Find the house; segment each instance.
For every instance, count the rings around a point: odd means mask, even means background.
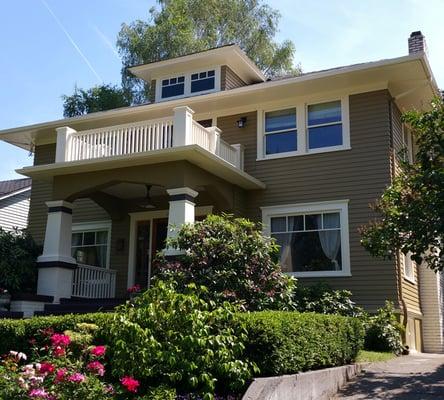
[[[13,229],[23,229],[27,227],[28,223],[28,217],[31,192],[31,179],[27,178],[23,179],[18,179],[14,180],[0,181],[0,228],[10,232],[15,230]]]
[[[406,110],[426,108],[438,91],[426,54],[422,32],[413,32],[408,41],[409,54],[405,56],[330,69],[277,79],[268,79],[236,44],[130,68],[135,76],[151,84],[151,103],[0,131],[2,140],[35,152],[34,165],[25,167],[17,172],[33,179],[30,210],[29,228],[36,240],[45,244],[39,261],[38,295],[52,296],[55,303],[71,297],[96,299],[122,297],[133,284],[147,285],[151,274],[150,263],[154,254],[165,247],[165,238],[176,233],[177,226],[213,212],[229,212],[263,222],[265,234],[275,237],[281,246],[281,260],[284,270],[306,283],[322,280],[334,287],[352,290],[356,302],[372,312],[391,299],[407,323],[407,342],[412,349],[444,352],[443,315],[440,278],[399,254],[395,260],[388,261],[372,258],[360,244],[359,227],[376,217],[368,205],[376,200],[395,176],[400,149],[407,148],[412,158],[415,144],[408,129],[401,121],[401,113]],[[177,254],[175,249],[164,249],[168,256]]]

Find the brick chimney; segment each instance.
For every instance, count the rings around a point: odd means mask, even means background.
[[[409,54],[422,53],[427,53],[427,47],[425,37],[421,32],[422,31],[416,31],[411,33],[410,37],[408,39],[408,46]]]

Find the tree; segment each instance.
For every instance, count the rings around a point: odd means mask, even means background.
[[[71,96],[63,95],[62,98],[63,99],[64,117],[72,117],[87,114],[93,112],[102,111],[131,105],[132,98],[131,93],[119,87],[107,84],[104,84],[85,90],[75,87],[74,92]]]
[[[375,205],[375,210],[381,214],[381,219],[373,222],[362,228],[362,244],[372,255],[387,258],[391,258],[398,249],[405,254],[411,253],[411,259],[418,263],[424,262],[427,266],[436,271],[441,271],[444,267],[443,249],[444,227],[444,106],[442,99],[435,99],[432,103],[430,111],[424,112],[411,111],[403,115],[403,121],[409,124],[415,136],[417,148],[414,164],[410,164],[406,161],[401,161],[401,172],[394,180],[391,186],[386,189],[381,198]]]
[[[117,45],[123,61],[122,78],[123,87],[138,92],[139,101],[145,98],[148,88],[147,83],[142,83],[131,76],[126,67],[166,59],[233,43],[238,44],[268,77],[286,74],[296,74],[300,70],[293,67],[294,45],[291,41],[285,41],[279,44],[274,39],[278,29],[280,13],[259,0],[158,0],[161,9],[151,8],[149,12],[150,16],[148,21],[137,20],[129,25],[123,24],[117,40]]]

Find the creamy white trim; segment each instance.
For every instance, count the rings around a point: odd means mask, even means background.
[[[11,197],[24,193],[28,191],[31,191],[31,186],[28,186],[19,190],[17,190],[13,192],[11,192],[2,196],[0,196],[0,201],[8,198]]]
[[[150,221],[150,233],[149,256],[149,267],[148,276],[151,277],[151,265],[152,233],[152,223],[153,219],[168,218],[169,210],[156,210],[152,211],[146,211],[129,213],[130,219],[129,248],[127,287],[129,288],[133,286],[135,282],[136,254],[137,221]],[[211,214],[213,210],[213,206],[200,206],[195,208],[195,216],[201,216]]]
[[[301,278],[308,277],[340,277],[351,276],[350,261],[349,234],[348,207],[349,199],[341,200],[306,203],[261,207],[262,214],[263,232],[265,236],[270,237],[270,221],[271,217],[284,216],[297,213],[318,212],[327,212],[336,211],[340,212],[341,232],[341,245],[342,267],[342,271],[325,271],[303,272],[293,272],[288,274]]]
[[[170,196],[184,194],[188,195],[192,197],[196,197],[198,196],[198,192],[188,187],[183,187],[179,188],[169,189],[166,190],[167,192]]]

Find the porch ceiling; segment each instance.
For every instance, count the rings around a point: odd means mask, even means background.
[[[114,169],[179,161],[187,161],[216,176],[228,182],[248,190],[261,189],[265,189],[265,184],[257,179],[233,166],[220,158],[197,145],[189,145],[180,147],[159,150],[143,153],[109,157],[105,157],[98,159],[64,162],[27,167],[17,170],[18,173],[38,180],[51,181],[56,177],[66,176],[74,174],[110,170]]]

